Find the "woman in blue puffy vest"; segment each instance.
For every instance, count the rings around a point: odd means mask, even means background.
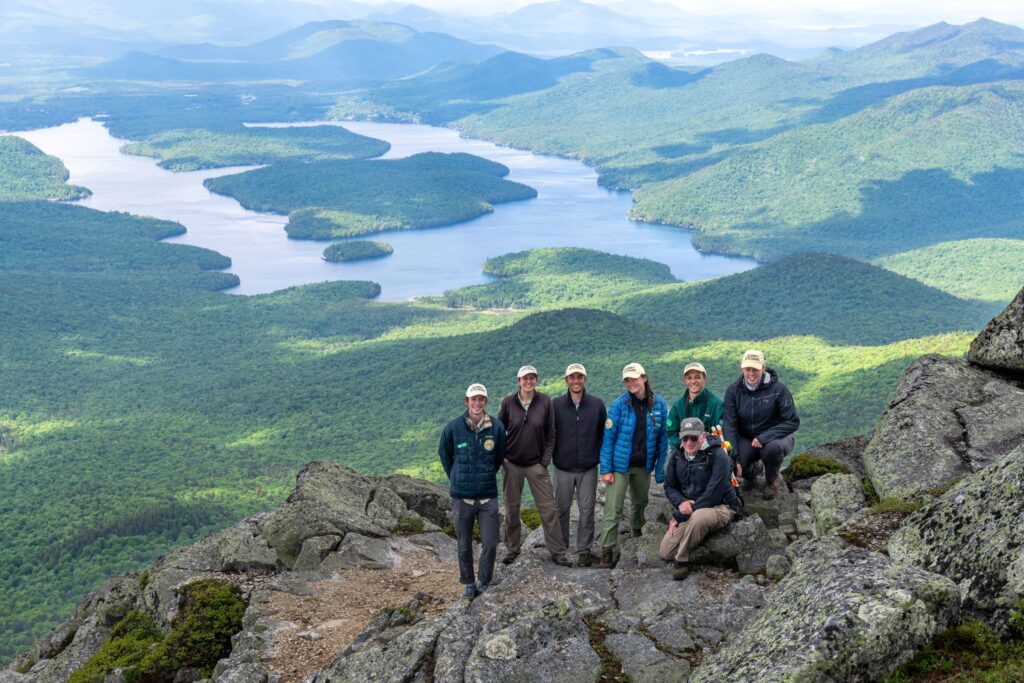
[[[659,484],[663,481],[668,442],[666,428],[668,408],[663,399],[655,394],[643,367],[637,363],[629,363],[623,370],[622,377],[627,390],[609,406],[600,458],[600,475],[606,487],[604,512],[600,542],[602,551],[600,567],[611,568],[614,564],[614,553],[617,542],[618,525],[623,511],[627,490],[630,498],[631,537],[640,537],[647,505],[651,472]]]

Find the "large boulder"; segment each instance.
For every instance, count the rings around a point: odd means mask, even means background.
[[[375,481],[337,463],[316,461],[306,465],[297,476],[297,483],[283,507],[270,514],[261,524],[260,529],[271,547],[275,549],[280,560],[289,568],[293,566],[301,552],[303,543],[306,539],[317,536],[343,536],[352,531],[368,536],[382,537],[389,535],[397,522],[394,508],[404,502],[392,491],[384,507],[377,503],[373,511],[379,512],[376,520],[371,514],[371,504],[376,502],[377,485]]]
[[[971,363],[1016,375],[1024,374],[1024,290],[1021,290],[1001,314],[994,318],[971,343],[968,354],[968,359]]]
[[[811,507],[814,517],[815,533],[820,536],[828,533],[845,522],[865,506],[867,502],[863,489],[861,478],[855,475],[831,474],[818,478],[811,487]]]
[[[447,490],[435,484],[401,474],[393,474],[379,478],[379,485],[391,489],[402,499],[407,507],[425,519],[442,528],[451,521],[452,507],[452,500]]]
[[[1019,609],[1017,602],[1024,598],[1024,447],[1018,447],[1001,462],[961,482],[932,503],[913,513],[889,541],[889,552],[893,558],[948,577],[961,584],[964,609],[983,615],[999,628],[1007,628],[1011,611]]]
[[[962,361],[938,355],[927,355],[919,358],[903,374],[864,454],[865,469],[880,497],[929,500],[928,490],[947,486],[952,480],[975,472],[1005,456],[1010,450],[1024,442],[1024,391],[990,372],[972,366]]]
[[[726,643],[695,672],[691,682],[800,680],[805,681],[875,681],[894,670],[941,631],[956,621],[958,610],[958,587],[944,577],[894,562],[883,555],[852,546],[835,537],[822,537],[806,543],[796,558],[793,568],[767,599],[765,606],[740,630],[730,633]]]

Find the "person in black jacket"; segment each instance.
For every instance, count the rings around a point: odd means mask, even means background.
[[[723,424],[725,437],[733,446],[744,480],[744,490],[753,490],[758,473],[754,463],[762,461],[765,475],[764,499],[772,499],[778,494],[780,468],[785,457],[794,447],[794,434],[798,429],[800,422],[791,393],[779,380],[777,372],[766,367],[764,354],[757,350],[750,350],[745,353],[741,364],[742,376],[727,388],[724,400]]]
[[[681,449],[673,452],[666,466],[664,485],[665,493],[673,508],[673,517],[659,547],[660,556],[666,561],[673,560],[672,578],[676,580],[683,580],[689,572],[688,555],[711,533],[726,526],[740,509],[739,499],[731,479],[732,460],[722,447],[720,440],[707,434],[703,422],[698,418],[683,419],[680,427]]]
[[[555,419],[555,444],[553,458],[555,469],[555,496],[559,522],[564,540],[568,544],[570,537],[569,523],[572,501],[575,493],[579,510],[576,544],[578,565],[582,567],[591,566],[591,548],[594,538],[594,517],[597,483],[597,473],[607,411],[603,401],[585,391],[587,376],[585,367],[577,362],[566,367],[565,378],[568,392],[552,400]]]
[[[450,483],[450,494],[453,500],[453,515],[458,547],[460,581],[465,587],[464,597],[471,600],[488,588],[492,578],[499,536],[497,473],[504,459],[506,447],[506,431],[501,422],[486,413],[487,391],[483,384],[472,384],[467,388],[465,398],[466,412],[446,425],[442,433],[439,446],[439,457]],[[479,522],[482,549],[479,560],[479,583],[474,583],[473,560],[473,530],[475,520]]]

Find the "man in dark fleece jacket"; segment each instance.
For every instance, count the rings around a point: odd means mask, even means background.
[[[664,485],[665,493],[673,508],[673,518],[659,548],[660,556],[666,561],[673,560],[672,579],[681,580],[688,575],[688,554],[711,533],[726,526],[739,510],[739,500],[731,479],[732,460],[721,446],[720,440],[707,434],[700,418],[685,418],[680,425],[681,449],[671,455],[666,467]]]
[[[724,400],[723,425],[725,438],[731,442],[742,471],[745,491],[755,488],[758,471],[754,465],[759,461],[763,462],[766,482],[763,493],[765,499],[772,499],[778,494],[780,469],[784,458],[794,447],[794,435],[800,423],[792,396],[774,370],[766,367],[764,354],[757,350],[750,350],[745,353],[741,364],[742,376],[727,388]]]
[[[471,600],[479,593],[485,591],[491,582],[499,536],[497,473],[503,461],[506,448],[506,433],[502,423],[485,412],[488,397],[486,388],[481,384],[471,384],[466,391],[465,403],[467,407],[466,413],[447,424],[442,433],[439,446],[439,457],[450,482],[450,494],[453,500],[453,515],[458,547],[460,581],[465,587],[465,597]],[[473,562],[473,533],[474,521],[479,521],[482,547],[479,562],[479,583],[474,583]]]
[[[576,549],[579,566],[586,567],[591,565],[591,546],[594,539],[594,517],[597,483],[597,473],[607,413],[604,403],[598,398],[586,392],[587,369],[581,364],[573,363],[566,368],[565,377],[568,392],[552,400],[555,419],[556,437],[553,459],[555,466],[555,492],[558,518],[563,538],[567,544],[570,538],[570,515],[574,493],[577,499],[579,514],[577,528]]]
[[[546,395],[536,391],[537,371],[533,366],[526,365],[520,368],[517,374],[518,391],[505,397],[497,415],[507,429],[508,444],[504,466],[505,541],[507,553],[501,562],[511,565],[520,555],[522,539],[520,509],[524,482],[529,482],[531,492],[541,518],[546,545],[554,563],[566,566],[571,565],[566,556],[566,547],[557,518],[557,511],[548,467],[552,458],[555,442],[555,425],[551,399]]]

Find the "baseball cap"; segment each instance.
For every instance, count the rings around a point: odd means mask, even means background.
[[[582,374],[585,377],[587,377],[587,373],[585,367],[581,364],[577,363],[573,363],[568,365],[565,371],[564,376],[568,377],[570,375],[576,373]]]
[[[622,379],[636,379],[646,375],[646,373],[642,365],[638,363],[630,363],[623,368],[622,375]]]
[[[679,432],[680,436],[699,436],[703,434],[705,430],[703,422],[698,418],[685,418],[681,423]]]
[[[487,388],[482,384],[478,383],[470,384],[467,389],[465,394],[467,398],[478,396],[488,397]]]
[[[701,363],[697,362],[691,362],[684,367],[683,373],[684,377],[690,370],[695,370],[707,375],[707,372],[705,368]]]
[[[525,376],[531,374],[537,375],[539,374],[534,366],[530,365],[525,365],[520,367],[517,374],[517,379]]]
[[[750,368],[763,369],[765,365],[765,356],[760,350],[752,349],[745,352],[741,364],[741,368]]]

